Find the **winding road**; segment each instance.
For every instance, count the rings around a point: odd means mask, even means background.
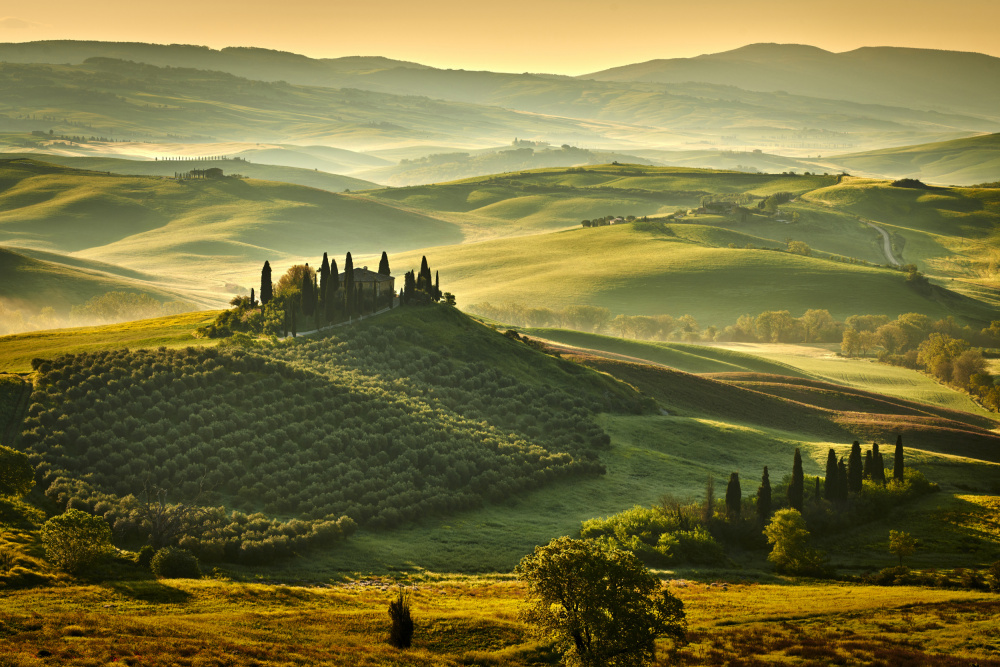
[[[889,234],[884,228],[871,222],[865,221],[868,226],[878,231],[883,236],[884,250],[884,254],[890,263],[895,266],[901,266],[901,262],[897,260],[893,253]]]

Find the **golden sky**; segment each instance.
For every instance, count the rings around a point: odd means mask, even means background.
[[[289,0],[195,1],[101,0],[84,4],[76,0],[37,0],[0,6],[0,41],[20,42],[47,39],[77,39],[200,44],[218,48],[225,46],[257,46],[321,57],[379,55],[441,67],[578,74],[656,58],[684,57],[727,50],[755,42],[808,43],[834,52],[866,46],[897,46],[974,51],[1000,56],[1000,0],[965,0],[959,4],[934,0],[706,0],[683,2],[668,0],[505,0],[497,3],[472,0]]]

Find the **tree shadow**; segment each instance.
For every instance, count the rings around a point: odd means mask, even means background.
[[[192,597],[191,593],[165,585],[157,581],[148,581],[127,581],[105,582],[106,586],[123,596],[130,599],[149,603],[170,604],[180,604],[188,602]]]

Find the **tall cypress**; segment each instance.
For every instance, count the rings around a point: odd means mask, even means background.
[[[902,482],[904,478],[904,458],[901,434],[897,436],[894,458],[893,478]]]
[[[824,495],[825,499],[832,502],[836,500],[838,496],[838,487],[839,483],[837,459],[835,451],[831,448],[829,451],[826,466],[824,485]]]
[[[354,270],[352,257],[350,252],[347,252],[345,260],[344,282],[343,286],[345,299],[345,312],[348,317],[354,316]]]
[[[317,316],[326,319],[327,310],[326,307],[327,288],[329,283],[330,273],[330,266],[328,256],[326,252],[324,252],[319,275],[319,288],[317,296],[318,307],[317,308]]]
[[[302,311],[305,316],[311,316],[313,313],[313,307],[315,302],[313,296],[313,280],[308,271],[303,273],[300,298]]]
[[[874,461],[874,471],[877,476],[876,481],[883,486],[886,486],[886,481],[883,455],[879,452],[877,455],[873,455]]]
[[[271,279],[271,268],[268,261],[265,261],[261,274],[260,299],[262,306],[266,305],[273,297],[273,287]]]
[[[818,504],[821,499],[820,479],[819,475],[814,478],[815,485],[814,483],[814,492],[813,501]]]
[[[439,301],[441,297],[441,293],[439,285],[439,272],[435,270],[435,280],[433,293],[433,297],[435,302]]]
[[[861,491],[863,478],[863,466],[860,443],[854,440],[850,453],[847,466],[848,472],[848,490],[852,493],[858,493]]]
[[[760,487],[757,492],[756,511],[759,520],[762,525],[766,523],[770,517],[771,513],[771,488],[769,480],[768,466],[764,466]]]
[[[740,516],[741,505],[742,499],[741,488],[738,473],[736,472],[731,473],[727,487],[725,500],[727,509],[727,514],[730,520],[737,520]]]
[[[256,305],[254,288],[251,288],[250,293],[250,305],[251,307],[255,307]]]
[[[380,261],[378,269],[378,273],[382,275],[390,276],[391,274],[387,253],[383,251]]]
[[[874,476],[873,455],[871,450],[867,450],[865,453],[863,465],[863,478],[865,479],[872,480]]]
[[[847,466],[843,457],[840,457],[838,465],[837,500],[841,503],[845,503],[848,498],[848,492],[849,488]]]
[[[327,315],[326,316],[327,322],[333,322],[336,315],[336,310],[335,305],[337,302],[337,294],[340,288],[340,282],[339,271],[335,260],[331,260],[329,280],[326,289],[326,297],[325,306]]]
[[[791,507],[801,512],[803,508],[804,484],[804,477],[800,449],[796,447],[794,457],[792,479],[788,489],[788,499]]]

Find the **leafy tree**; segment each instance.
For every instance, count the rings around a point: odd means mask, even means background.
[[[264,306],[273,298],[273,288],[271,274],[271,268],[268,261],[265,261],[261,274],[260,297],[261,305]]]
[[[769,475],[767,466],[765,466],[763,472],[760,486],[757,491],[756,508],[756,512],[761,524],[765,523],[770,517],[771,511],[771,488],[769,480]]]
[[[387,276],[391,275],[388,257],[387,258],[387,253],[383,251],[380,261],[378,269],[378,273]]]
[[[41,539],[48,558],[58,567],[70,572],[78,572],[111,551],[111,528],[103,518],[96,517],[77,509],[69,509],[63,514],[49,519],[41,528]]]
[[[853,329],[846,329],[843,334],[841,345],[842,352],[848,356],[855,356],[861,349],[860,333]]]
[[[792,574],[818,574],[824,570],[824,555],[808,546],[809,533],[801,513],[795,509],[784,509],[778,511],[764,531],[769,544],[773,545],[768,560],[775,564],[777,571]]]
[[[904,557],[910,556],[916,550],[916,540],[908,533],[894,530],[890,530],[889,545],[889,551],[899,558],[900,567],[902,566]]]
[[[903,350],[907,343],[907,334],[901,325],[896,322],[891,322],[880,327],[876,330],[877,342],[884,348],[888,354],[892,355]]]
[[[796,510],[801,511],[803,506],[804,488],[804,476],[801,455],[799,448],[796,448],[794,454],[792,479],[788,489],[788,498],[790,506]]]
[[[151,571],[157,576],[163,578],[201,578],[201,570],[197,559],[189,550],[173,547],[166,547],[157,551],[151,560],[150,565]]]
[[[396,598],[390,602],[388,609],[391,624],[389,638],[389,643],[398,648],[410,648],[414,631],[414,625],[411,615],[409,593],[403,588],[399,587]]]
[[[836,326],[836,322],[828,310],[822,309],[811,309],[806,311],[798,321],[802,329],[804,342],[808,343],[822,340],[824,335],[827,331],[834,330]]]
[[[0,496],[10,496],[21,497],[27,495],[34,486],[34,469],[27,455],[19,451],[0,445]]]
[[[560,537],[523,558],[514,571],[526,583],[529,607],[523,612],[523,619],[534,626],[539,634],[554,641],[568,665],[584,667],[628,667],[645,665],[655,661],[656,637],[667,636],[681,643],[685,640],[686,622],[682,602],[668,591],[631,552],[603,547],[596,541]]]
[[[863,483],[863,463],[859,441],[854,441],[850,453],[848,461],[848,490],[852,493],[860,493]]]
[[[733,471],[730,476],[726,492],[726,500],[727,514],[730,520],[735,520],[740,517],[742,500],[741,488],[738,473]]]
[[[902,482],[904,478],[904,459],[903,446],[901,434],[898,434],[895,447],[894,458],[893,479]]]
[[[836,454],[834,449],[830,448],[828,454],[825,473],[824,486],[824,495],[825,499],[832,502],[837,499],[837,492],[839,481],[839,474]]]

